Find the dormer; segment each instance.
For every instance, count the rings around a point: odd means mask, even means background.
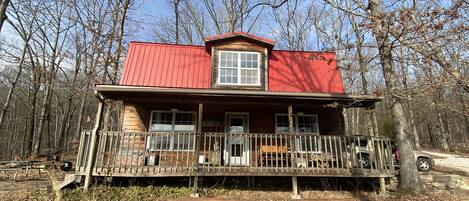
[[[205,38],[205,48],[210,52],[211,58],[211,78],[212,88],[221,89],[238,89],[259,90],[266,91],[268,84],[268,55],[275,45],[274,41],[242,32],[235,32],[233,33],[218,35]]]

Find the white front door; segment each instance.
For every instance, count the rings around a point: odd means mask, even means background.
[[[225,142],[224,156],[225,160],[224,161],[225,165],[233,165],[242,166],[249,165],[248,156],[249,156],[248,137],[243,133],[248,133],[248,113],[226,113],[226,120],[225,129],[228,134],[227,135]]]

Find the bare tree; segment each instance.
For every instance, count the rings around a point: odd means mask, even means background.
[[[8,6],[10,2],[10,0],[0,0],[0,32],[3,26],[4,21],[7,19],[6,11]]]
[[[397,141],[401,156],[400,165],[401,183],[401,187],[407,189],[419,190],[421,187],[419,175],[416,168],[412,142],[407,121],[405,117],[402,98],[398,95],[399,88],[398,79],[393,67],[392,45],[389,39],[388,32],[388,23],[384,20],[386,16],[382,9],[383,9],[383,3],[379,0],[370,0],[368,6],[371,16],[373,33],[378,45],[379,56],[385,81],[387,91],[391,98],[392,104],[391,108],[395,127],[397,135]]]

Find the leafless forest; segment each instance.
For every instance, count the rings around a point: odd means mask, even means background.
[[[469,143],[469,26],[469,8],[467,0],[393,0],[389,1],[371,0],[352,0],[348,1],[330,0],[313,1],[305,0],[172,0],[151,1],[138,0],[0,0],[0,7],[0,108],[0,158],[5,160],[69,150],[75,148],[80,131],[92,128],[96,106],[93,88],[94,83],[117,84],[129,41],[138,39],[135,34],[140,29],[148,30],[154,42],[186,44],[203,44],[203,38],[211,35],[235,31],[242,31],[275,39],[277,49],[324,51],[336,51],[347,93],[373,94],[385,97],[383,102],[378,104],[375,110],[349,109],[345,111],[347,134],[352,135],[384,135],[394,137],[401,148],[405,167],[406,150],[423,146],[447,151]],[[119,102],[106,102],[104,129],[119,129]],[[163,10],[155,9],[155,18],[141,18],[140,9],[150,4],[161,5],[171,9],[164,11],[165,15],[156,15]],[[407,174],[404,167],[403,176],[415,173],[410,167]],[[412,188],[413,181],[408,180],[407,185]]]

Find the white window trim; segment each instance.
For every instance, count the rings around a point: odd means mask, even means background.
[[[171,133],[184,132],[189,133],[194,132],[194,134],[197,130],[197,112],[193,111],[182,111],[162,110],[151,110],[151,112],[148,130],[152,133]],[[172,126],[171,131],[151,131],[153,115],[156,112],[167,112],[172,113]],[[190,113],[194,114],[194,118],[195,126],[193,130],[191,131],[175,130],[175,127],[176,113]],[[170,145],[169,149],[161,149],[159,148],[155,149],[150,150],[152,151],[194,151],[195,149],[195,138],[193,141],[192,149],[175,149],[174,145],[175,135],[170,136]],[[147,140],[146,147],[150,147],[150,142],[151,141]],[[153,136],[148,136],[148,138],[152,137]]]
[[[295,130],[293,131],[297,132],[299,130],[298,123],[298,116],[311,116],[315,117],[316,121],[316,128],[317,132],[315,133],[298,133],[301,134],[311,134],[318,135],[320,134],[319,131],[318,115],[316,114],[295,114],[293,119],[294,121]],[[277,119],[278,116],[288,116],[288,114],[284,113],[276,113],[275,116],[275,132],[281,134],[285,133],[283,132],[277,132],[277,128],[278,124]],[[285,132],[288,133],[290,132]]]
[[[218,63],[217,70],[217,83],[218,85],[237,86],[261,86],[261,82],[260,84],[261,79],[260,77],[261,55],[259,52],[241,51],[218,51],[218,55],[217,62]],[[237,53],[238,55],[238,65],[237,69],[238,79],[238,83],[221,83],[220,75],[221,69],[220,71],[221,65],[221,53],[224,53],[222,52],[229,53]],[[258,65],[256,69],[258,73],[257,78],[257,84],[245,84],[241,83],[241,60],[240,53],[245,53],[256,54],[258,55],[257,60],[258,58]],[[255,69],[249,68],[242,68],[245,69],[249,69],[253,70]]]

